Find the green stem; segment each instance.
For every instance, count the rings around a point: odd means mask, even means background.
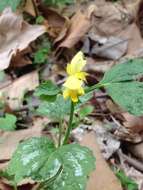
[[[58,147],[62,146],[61,145],[62,133],[62,120],[60,120],[59,125],[59,134],[58,143]]]
[[[70,134],[70,133],[72,129],[72,124],[74,112],[74,104],[71,100],[71,105],[70,116],[67,130],[65,136],[63,144],[65,144],[63,145],[67,144]]]
[[[105,86],[104,84],[99,83],[97,84],[92,86],[85,89],[85,92],[88,93],[96,89],[101,88]]]

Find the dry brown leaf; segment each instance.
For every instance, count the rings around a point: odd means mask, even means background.
[[[19,52],[19,50],[16,55],[17,56],[13,56],[11,62],[10,67],[16,68],[17,67],[22,67],[27,65],[32,64],[32,62],[28,56],[26,55],[32,53],[32,50],[29,45],[27,48]]]
[[[67,17],[63,17],[61,14],[57,12],[57,10],[50,8],[47,7],[43,5],[39,5],[39,7],[38,7],[42,14],[46,20],[45,26],[46,24],[48,34],[52,37],[54,38],[58,38],[57,37],[64,27],[65,30],[67,30],[68,22],[69,24],[69,19]]]
[[[39,76],[37,71],[34,71],[19,78],[14,81],[13,83],[6,87],[2,89],[1,90],[6,100],[6,102],[12,110],[20,108],[22,104],[22,102],[25,92],[34,90],[39,84]]]
[[[38,137],[42,135],[42,130],[46,123],[48,123],[49,120],[46,118],[43,119],[37,118],[34,122],[32,127],[28,129],[15,131],[13,132],[3,132],[2,136],[1,134],[1,138],[0,149],[2,154],[0,154],[0,161],[8,160],[10,159],[18,144],[20,142],[31,137]]]
[[[26,0],[25,6],[24,7],[24,11],[28,13],[34,17],[36,17],[36,13],[34,5],[33,0]]]
[[[89,30],[91,26],[91,16],[94,11],[96,7],[92,7],[94,6],[90,7],[89,6],[88,10],[83,13],[84,12],[79,11],[72,17],[70,26],[69,27],[68,31],[65,37],[62,42],[57,46],[60,47],[72,48]],[[61,38],[62,37],[58,37],[55,42],[59,42],[59,38],[61,40]],[[63,30],[65,30],[64,27]],[[62,34],[58,35],[60,36]],[[63,31],[62,32],[63,34]]]
[[[130,129],[131,132],[135,133],[139,133],[143,131],[143,116],[138,117],[130,114],[128,113],[124,113],[123,115],[126,121],[124,122],[124,126],[129,129]]]
[[[142,161],[143,161],[143,142],[142,142],[138,144],[129,144],[127,147],[130,152],[137,158]]]
[[[22,16],[14,13],[12,11],[10,8],[8,8],[3,11],[1,16],[0,17],[0,70],[4,70],[4,69],[8,68],[9,65],[12,57],[14,55],[16,55],[17,51],[20,51],[25,49],[29,44],[29,43],[33,41],[38,37],[43,34],[46,30],[44,26],[38,25],[29,25],[28,23],[24,22]]]
[[[132,19],[132,15],[129,14],[127,10],[123,8],[120,4],[115,4],[108,2],[107,2],[103,5],[99,6],[96,12],[95,13],[94,21],[93,26],[93,31],[98,35],[104,36],[108,37],[117,35],[120,31],[124,30],[128,26]]]
[[[96,159],[96,168],[95,172],[93,172],[90,178],[87,186],[87,190],[122,190],[122,188],[119,182],[111,170],[106,162],[102,156],[101,152],[100,151],[99,145],[97,143],[95,135],[92,131],[91,133],[90,133],[86,135],[85,136],[81,142],[81,146],[82,145],[86,146],[92,150],[94,155],[95,155]]]

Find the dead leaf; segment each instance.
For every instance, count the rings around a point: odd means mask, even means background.
[[[96,12],[95,13],[94,21],[93,26],[93,31],[98,35],[105,36],[107,37],[114,36],[116,35],[127,27],[133,19],[133,16],[122,6],[118,3],[119,4],[114,4],[111,2],[107,2],[103,5],[99,6]]]
[[[3,133],[0,138],[1,138],[0,149],[2,154],[0,154],[0,161],[2,161],[9,160],[11,157],[16,148],[19,143],[20,142],[31,137],[38,137],[42,135],[43,126],[45,126],[46,122],[47,124],[49,120],[46,118],[43,119],[37,118],[34,122],[32,127],[28,129],[15,131],[13,132],[3,132]]]
[[[27,48],[19,52],[18,50],[17,53],[14,57],[13,55],[10,65],[10,67],[14,68],[21,67],[31,64],[32,64],[32,62],[28,56],[27,55],[31,53],[32,53],[32,51],[30,47],[28,46]]]
[[[130,114],[128,113],[124,113],[123,115],[126,121],[124,122],[124,126],[134,133],[139,133],[143,131],[143,116],[138,117]]]
[[[26,0],[25,6],[24,7],[24,11],[28,13],[34,17],[36,17],[36,13],[33,0]]]
[[[122,188],[119,182],[113,173],[104,159],[101,154],[99,146],[97,143],[95,135],[93,132],[90,133],[84,136],[83,140],[81,141],[81,145],[86,146],[92,150],[94,155],[96,158],[96,168],[95,172],[93,172],[89,179],[88,185],[87,186],[87,190],[122,190]],[[102,175],[99,175],[100,174]]]
[[[72,48],[75,44],[77,44],[82,37],[88,32],[91,26],[91,16],[94,11],[96,7],[93,8],[93,6],[91,7],[89,7],[88,10],[83,13],[84,12],[79,11],[72,17],[70,26],[69,27],[68,31],[65,37],[62,42],[59,42],[61,43],[57,46],[60,48],[64,47],[68,48]],[[55,42],[58,43],[59,41],[58,42],[59,38],[61,41],[61,39],[62,38],[58,37]],[[64,27],[63,30],[65,30]]]
[[[1,44],[0,53],[0,70],[4,70],[4,69],[8,68],[9,65],[12,57],[14,55],[16,55],[17,51],[19,51],[23,50],[28,46],[30,42],[34,41],[35,39],[41,35],[46,31],[44,26],[38,25],[29,25],[28,23],[24,22],[22,16],[14,13],[12,11],[10,8],[8,8],[3,11],[1,16],[0,17],[0,46]]]
[[[22,105],[22,103],[24,95],[27,91],[31,91],[35,89],[39,84],[39,76],[37,72],[38,71],[34,71],[19,78],[14,81],[13,83],[6,87],[2,89],[1,90],[6,100],[6,102],[12,110],[20,108]]]
[[[44,17],[46,22],[45,24],[47,28],[47,31],[50,36],[54,38],[58,38],[57,37],[64,27],[65,30],[67,30],[67,28],[69,20],[68,18],[63,16],[59,13],[58,14],[57,10],[53,9],[41,4],[41,5],[38,6],[38,7],[40,11]]]
[[[96,43],[91,50],[91,54],[98,57],[105,58],[113,60],[117,60],[123,56],[127,52],[128,44],[128,40],[122,39],[118,37],[110,36],[112,37],[106,38],[105,37],[103,42],[99,42],[97,38],[97,40]]]

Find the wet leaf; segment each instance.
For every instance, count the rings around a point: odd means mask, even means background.
[[[88,148],[81,146],[78,144],[69,144],[71,145],[66,145],[61,147],[54,152],[46,164],[45,167],[42,168],[41,173],[45,176],[51,171],[55,170],[55,167],[56,169],[58,161],[62,166],[62,170],[61,172],[56,179],[52,183],[48,183],[46,186],[47,189],[52,190],[69,190],[67,189],[74,190],[84,190],[86,189],[86,185],[89,174],[93,171],[95,163],[95,159],[92,153]]]
[[[32,138],[27,140],[20,144],[19,145],[12,158],[8,167],[7,171],[9,176],[15,175],[15,182],[19,183],[22,179],[30,177],[33,178],[39,177],[39,171],[44,165],[49,158],[50,154],[55,150],[55,146],[54,146],[53,142],[46,137],[38,138],[34,137]]]
[[[42,185],[48,189],[53,190],[62,190],[66,189],[81,190],[85,190],[87,179],[90,173],[94,169],[95,159],[90,150],[77,144],[72,144],[63,146],[57,149],[56,149],[51,141],[45,137],[39,138],[33,138],[26,141],[20,144],[11,160],[7,171],[9,175],[14,175],[15,181],[18,182],[25,178],[30,177],[37,181],[46,182]]]

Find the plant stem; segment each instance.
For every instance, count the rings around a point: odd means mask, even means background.
[[[85,92],[88,93],[96,89],[104,87],[104,85],[99,83],[97,84],[92,86],[85,89]]]
[[[74,104],[71,100],[71,105],[70,116],[67,130],[65,136],[63,144],[65,144],[63,145],[67,144],[70,134],[72,128],[72,124],[74,112]]]
[[[62,133],[62,120],[60,120],[59,125],[59,134],[58,143],[58,147],[62,146],[61,145]]]

